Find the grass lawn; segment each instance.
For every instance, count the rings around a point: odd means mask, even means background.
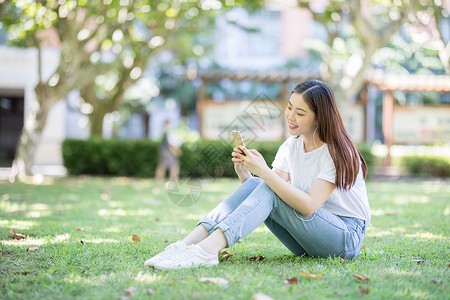
[[[144,261],[163,250],[168,244],[184,237],[206,213],[214,207],[239,185],[237,179],[204,180],[196,183],[202,189],[198,202],[188,207],[178,206],[168,199],[168,194],[162,185],[146,179],[83,177],[72,177],[46,182],[40,185],[0,182],[0,299],[119,299],[127,296],[126,290],[133,287],[128,298],[141,299],[250,299],[255,293],[263,293],[277,299],[316,299],[331,298],[354,299],[362,298],[379,299],[406,298],[450,299],[449,279],[450,275],[450,186],[448,181],[374,181],[367,183],[372,211],[372,222],[366,235],[362,252],[355,260],[341,262],[339,258],[317,259],[294,257],[264,225],[227,250],[235,256],[222,260],[218,267],[164,271],[158,271],[143,266]],[[198,281],[200,277],[220,277],[230,281],[227,286]],[[11,239],[10,229],[29,236],[22,240]],[[291,286],[284,284],[284,279],[297,276],[299,283]],[[323,274],[323,278],[300,277],[299,273]],[[250,261],[246,257],[265,256],[262,261]],[[369,277],[369,282],[356,279],[355,274]],[[138,235],[140,242],[132,241],[132,235]],[[39,250],[27,252],[28,248],[37,246]],[[154,295],[147,293],[150,288]]]

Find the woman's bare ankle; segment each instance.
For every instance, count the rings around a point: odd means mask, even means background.
[[[182,240],[187,245],[197,244],[206,238],[210,235],[208,231],[206,229],[202,224],[199,224],[191,233]]]

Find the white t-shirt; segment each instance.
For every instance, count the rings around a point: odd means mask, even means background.
[[[305,153],[303,142],[303,136],[298,137],[292,136],[287,139],[280,147],[272,164],[273,167],[290,174],[290,184],[307,193],[316,179],[319,178],[334,183],[336,173],[335,166],[326,144],[312,151]],[[328,199],[323,203],[322,208],[336,215],[350,217],[354,217],[365,220],[368,226],[370,222],[370,211],[365,183],[361,166],[355,182],[355,184],[347,191],[336,188]]]

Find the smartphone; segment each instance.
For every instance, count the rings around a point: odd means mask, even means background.
[[[241,145],[245,147],[245,144],[241,135],[239,131],[235,130],[234,130],[231,132],[234,139],[234,141],[236,145],[237,146]],[[242,154],[246,155],[243,153],[242,153]]]

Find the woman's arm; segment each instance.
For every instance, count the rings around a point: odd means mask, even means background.
[[[243,168],[242,163],[238,163],[233,160],[236,158],[236,155],[240,149],[234,148],[234,152],[232,152],[232,156],[233,156],[232,160],[234,163],[234,167],[235,171],[238,176],[239,180],[240,180],[241,184],[243,183],[249,178],[253,177],[250,172]]]
[[[283,177],[278,174],[279,172],[286,173],[276,169],[272,170],[268,167],[260,153],[255,150],[249,150],[245,148],[241,148],[246,155],[244,156],[237,154],[235,162],[242,162],[245,169],[258,176],[265,181],[274,192],[285,202],[290,206],[305,216],[308,216],[315,212],[329,197],[336,187],[333,183],[320,179],[316,179],[310,190],[306,193],[288,183]]]
[[[309,216],[317,210],[329,197],[335,188],[335,184],[321,179],[316,179],[310,190],[306,193],[288,183],[284,180],[272,170],[267,169],[259,175],[266,183],[283,201],[306,217]]]

